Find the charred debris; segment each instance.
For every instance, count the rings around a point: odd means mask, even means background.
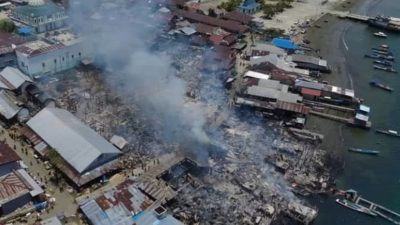
[[[161,215],[167,212],[185,224],[280,224],[288,218],[303,224],[309,224],[316,218],[318,210],[307,202],[309,195],[329,193],[336,183],[331,175],[332,159],[321,147],[324,136],[313,131],[307,130],[307,117],[311,114],[320,116],[336,111],[343,120],[357,126],[366,127],[369,112],[360,111],[360,99],[356,98],[353,91],[320,82],[321,72],[329,72],[329,66],[321,59],[309,56],[297,56],[294,49],[271,43],[265,43],[257,30],[261,29],[251,16],[240,13],[235,13],[225,17],[212,17],[192,9],[183,1],[166,1],[158,0],[139,4],[150,13],[139,20],[132,20],[132,27],[142,24],[157,28],[152,37],[139,40],[148,52],[144,56],[162,55],[168,57],[168,76],[155,78],[148,89],[161,92],[172,76],[184,84],[183,107],[171,111],[177,113],[187,109],[195,115],[201,110],[204,121],[200,118],[187,117],[185,123],[168,120],[172,118],[179,120],[179,116],[163,118],[163,112],[157,104],[163,104],[170,96],[155,100],[145,95],[149,92],[132,83],[118,68],[125,60],[126,56],[114,57],[110,51],[108,57],[95,56],[83,59],[78,69],[60,72],[52,76],[42,76],[34,81],[28,80],[22,91],[14,94],[29,110],[31,116],[45,107],[54,106],[67,110],[122,151],[118,166],[113,172],[107,171],[105,177],[117,172],[124,177],[122,184],[116,184],[110,189],[113,194],[128,193],[146,200],[146,205],[139,209],[144,211],[154,208],[156,217],[169,218]],[[94,225],[96,216],[90,214],[92,207],[101,207],[108,195],[99,198],[98,192],[99,184],[91,182],[78,189],[86,194],[77,199],[83,213]],[[88,23],[101,24],[103,11],[127,14],[126,8],[135,7],[134,1],[117,1],[124,4],[103,1],[86,13]],[[5,121],[11,125],[17,123],[24,125],[25,119],[18,121]],[[169,127],[165,132],[166,120]]]

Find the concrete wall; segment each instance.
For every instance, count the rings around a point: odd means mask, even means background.
[[[18,66],[21,71],[33,78],[36,76],[49,75],[69,69],[76,67],[80,63],[81,59],[86,57],[90,57],[90,54],[83,49],[82,43],[78,43],[59,49],[48,52],[30,57],[27,56],[17,51]]]

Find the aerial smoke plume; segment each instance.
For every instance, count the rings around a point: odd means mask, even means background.
[[[208,143],[209,139],[203,129],[205,119],[203,107],[197,103],[186,103],[185,95],[187,90],[185,81],[175,76],[176,70],[171,65],[171,58],[151,48],[167,23],[163,18],[159,18],[155,8],[150,7],[149,1],[121,1],[71,0],[70,11],[73,26],[86,40],[91,51],[106,70],[110,72],[109,79],[119,79],[121,86],[117,89],[125,99],[133,99],[135,103],[143,114],[151,118],[149,122],[161,128],[161,135],[166,141],[185,142],[189,140],[202,143]]]

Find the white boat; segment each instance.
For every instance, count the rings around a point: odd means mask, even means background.
[[[374,36],[386,38],[387,36],[385,33],[381,32],[377,32],[373,34],[375,35]]]

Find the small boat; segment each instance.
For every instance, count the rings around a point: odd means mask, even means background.
[[[358,148],[349,148],[348,151],[353,152],[365,154],[374,155],[378,155],[379,153],[379,151],[375,150],[362,149]]]
[[[386,38],[387,36],[385,33],[381,32],[377,32],[373,34],[374,36]]]
[[[373,49],[372,51],[373,53],[387,56],[388,55],[393,55],[393,53],[391,52],[386,51],[376,50]]]
[[[354,203],[348,200],[344,199],[336,199],[336,202],[341,205],[343,206],[359,212],[362,213],[366,214],[370,216],[377,216],[377,214],[371,210],[365,207]]]
[[[374,87],[377,87],[387,91],[392,92],[393,90],[394,89],[388,86],[383,84],[376,80],[373,80],[369,82],[370,85]]]
[[[382,44],[380,47],[384,49],[389,49],[389,46],[386,44]]]
[[[388,51],[390,50],[385,48],[379,47],[372,47],[371,50],[373,50],[387,53],[394,54],[390,51]]]
[[[375,69],[381,70],[394,73],[397,73],[397,71],[391,67],[385,67],[376,65],[373,66],[374,68]]]
[[[386,60],[390,61],[394,61],[394,57],[392,56],[386,56],[374,53],[375,54],[366,54],[363,56],[367,58],[378,59]]]
[[[392,66],[393,65],[392,62],[391,62],[384,60],[374,60],[373,63],[387,66]]]
[[[398,131],[392,130],[385,130],[377,129],[376,132],[379,133],[389,135],[389,136],[400,137],[400,133],[399,135]]]

